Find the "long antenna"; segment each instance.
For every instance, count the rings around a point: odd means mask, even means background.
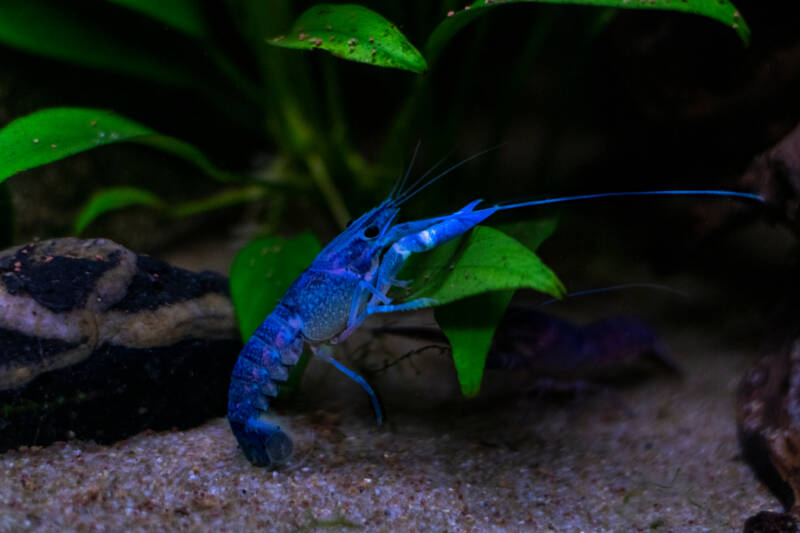
[[[396,205],[400,205],[406,201],[415,194],[414,189],[422,182],[449,157],[450,154],[447,154],[433,165],[433,166],[411,184],[406,191],[404,191],[396,201]],[[438,179],[438,175],[434,180]]]
[[[639,288],[646,289],[657,290],[674,294],[686,299],[690,295],[685,291],[661,284],[646,282],[631,282],[614,285],[571,292],[564,295],[564,299],[606,292]],[[543,307],[552,303],[563,301],[555,298],[551,298],[535,304],[535,308]]]
[[[416,160],[421,145],[421,141],[418,141],[416,145],[410,162],[406,172],[402,178],[396,182],[388,197],[391,200],[397,192],[401,192],[405,185]]]
[[[490,152],[499,149],[508,143],[503,143],[484,150],[466,158],[448,168],[427,182],[418,187],[416,186],[424,179],[437,167],[443,162],[444,158],[438,162],[427,172],[421,177],[410,187],[408,192],[402,195],[397,201],[397,205],[404,203],[446,175],[463,165]]]
[[[703,196],[734,197],[752,200],[764,203],[764,198],[757,194],[724,190],[656,190],[654,191],[635,191],[602,193],[570,196],[514,203],[501,203],[496,205],[497,210],[507,210],[522,207],[552,204],[583,200],[605,198],[635,196]]]

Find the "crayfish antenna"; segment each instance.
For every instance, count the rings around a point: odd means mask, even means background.
[[[584,200],[619,197],[640,196],[704,196],[731,197],[757,201],[761,204],[765,202],[764,198],[758,194],[725,190],[701,190],[670,190],[636,191],[614,192],[578,195],[512,203],[500,203],[495,205],[498,211],[525,207],[536,206]]]
[[[623,290],[639,288],[657,290],[674,294],[683,298],[689,298],[690,294],[685,291],[661,284],[646,282],[633,282],[576,291],[567,293],[562,297],[565,299],[580,296],[619,290]],[[534,308],[540,308],[545,306],[562,300],[551,298],[537,304]]]
[[[449,157],[450,153],[440,160],[424,174],[413,183],[408,189],[397,201],[397,205],[404,203],[440,179],[461,166],[473,160],[505,146],[508,143],[502,143],[486,149],[462,160],[454,164],[428,181],[423,183],[426,178]]]
[[[411,171],[414,165],[421,145],[421,141],[418,141],[414,149],[411,160],[407,169],[405,173],[402,178],[397,181],[393,187],[388,197],[389,201],[394,201],[395,195],[403,190],[407,181]]]

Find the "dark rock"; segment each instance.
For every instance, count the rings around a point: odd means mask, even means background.
[[[0,428],[0,450],[73,438],[112,442],[145,429],[187,428],[225,413],[229,376],[241,346],[225,277],[212,272],[194,273],[130,251],[110,241],[66,238],[33,243],[0,253]]]
[[[746,520],[743,531],[745,533],[796,533],[798,530],[797,522],[792,515],[785,513],[778,513],[763,511],[751,517]]]

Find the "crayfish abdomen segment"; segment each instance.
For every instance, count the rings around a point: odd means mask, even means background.
[[[264,416],[269,407],[269,398],[277,396],[279,383],[288,380],[290,366],[295,365],[302,351],[303,338],[298,328],[291,326],[300,322],[280,303],[256,331],[241,352],[233,371],[229,390],[228,417],[231,428],[247,458],[258,466],[276,466],[286,461],[293,450],[291,439],[280,427],[268,421]]]

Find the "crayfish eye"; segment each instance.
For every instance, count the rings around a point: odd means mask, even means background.
[[[365,229],[363,234],[365,238],[370,239],[377,237],[379,233],[379,229],[377,226],[373,225],[374,226],[370,226]]]

